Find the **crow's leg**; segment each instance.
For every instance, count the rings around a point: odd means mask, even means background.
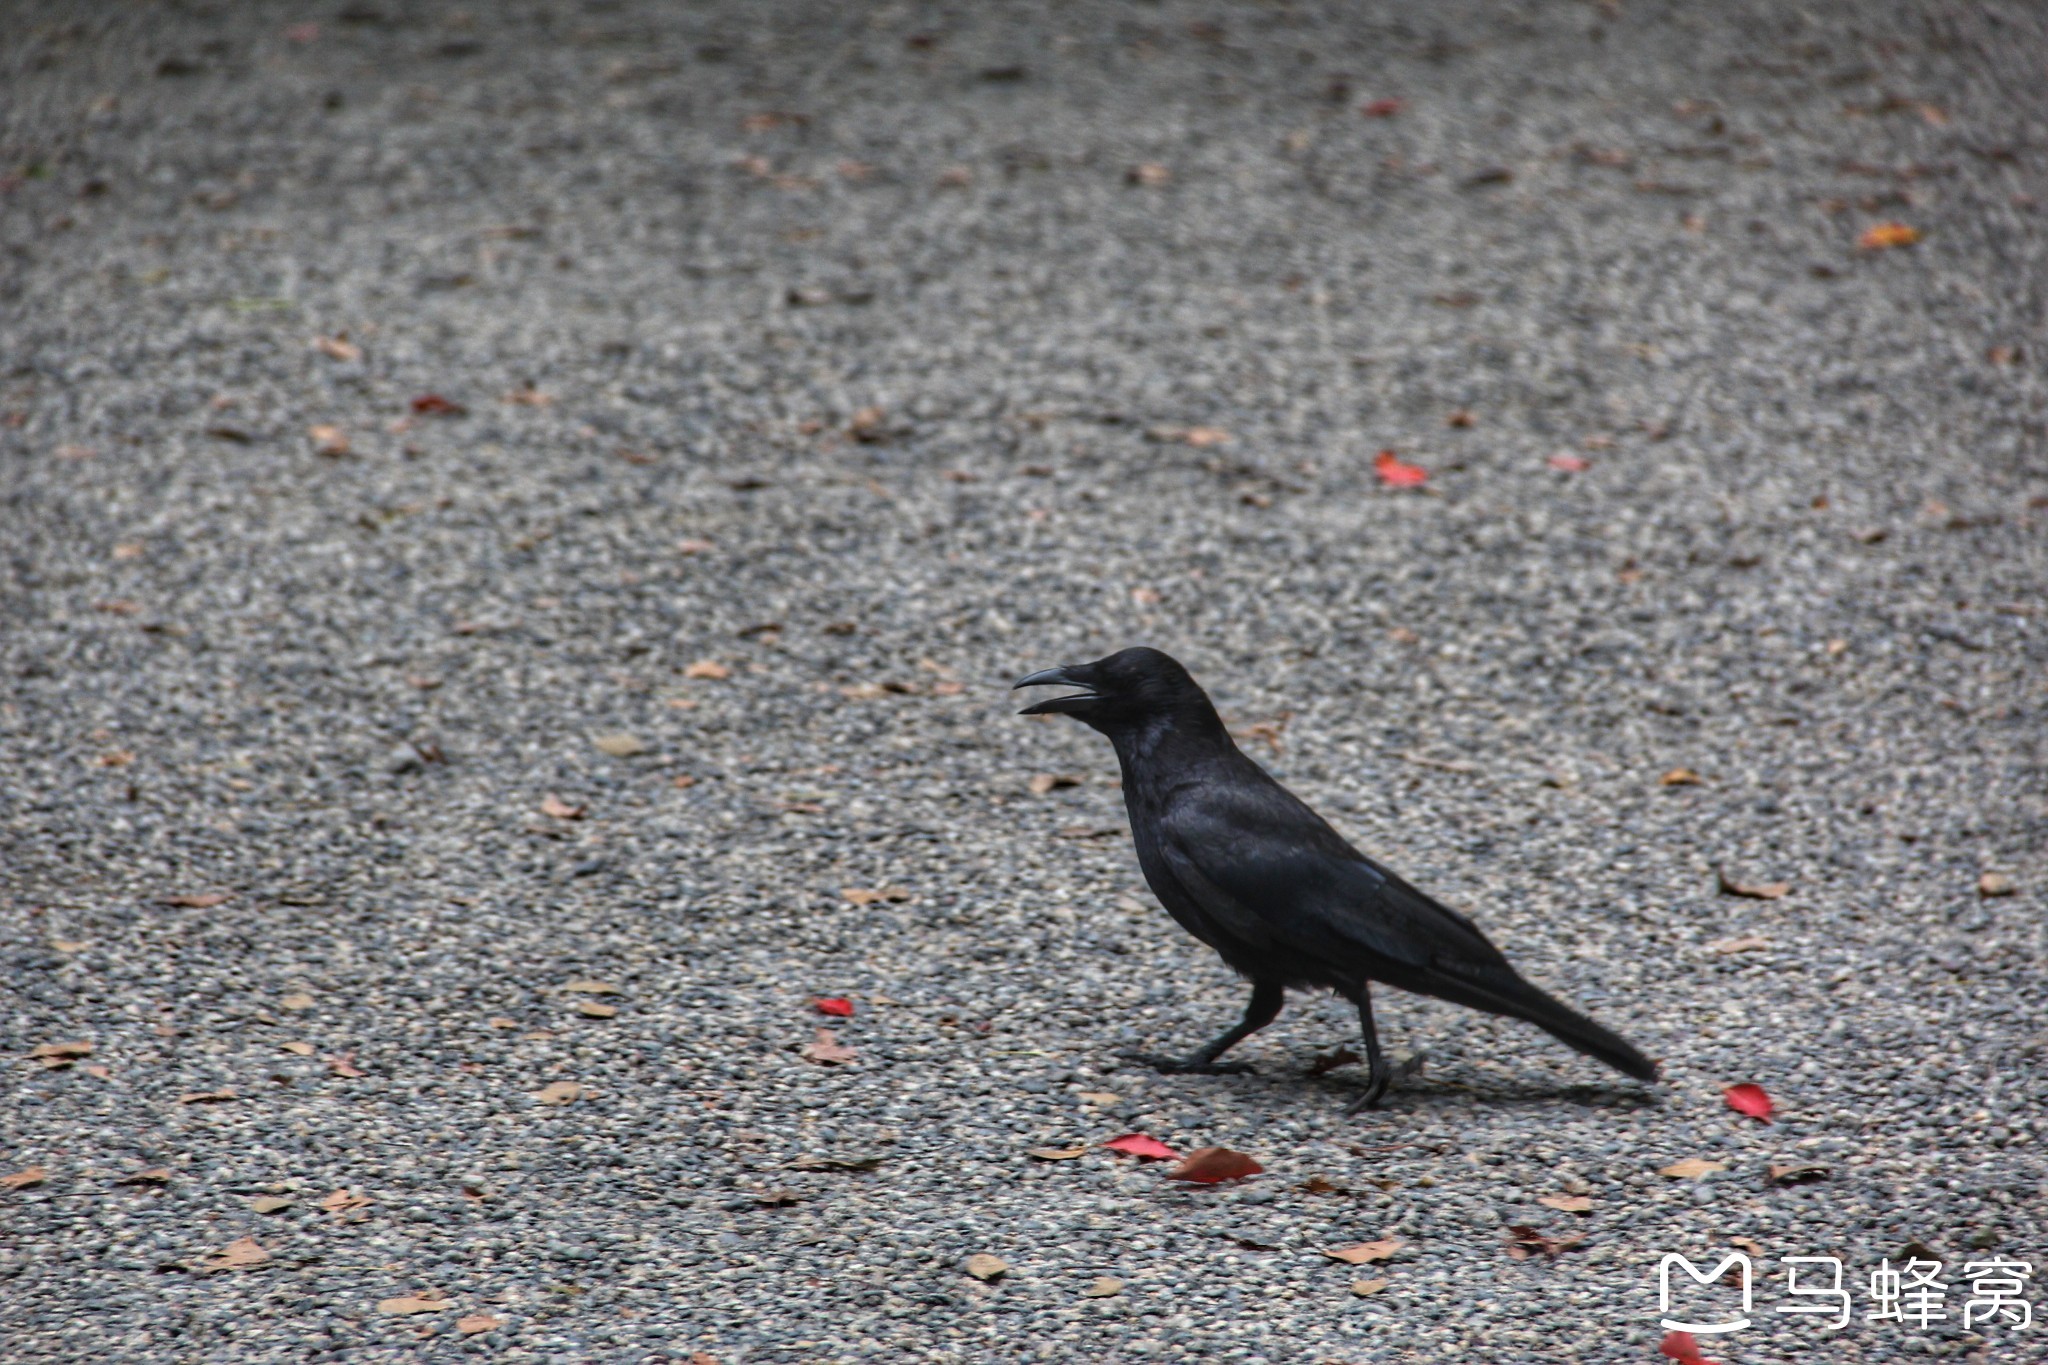
[[[1252,995],[1243,1018],[1236,1026],[1185,1058],[1175,1058],[1152,1054],[1126,1054],[1129,1059],[1141,1062],[1167,1074],[1216,1074],[1248,1072],[1254,1069],[1247,1063],[1229,1063],[1216,1060],[1224,1053],[1248,1036],[1271,1023],[1281,1011],[1284,1003],[1284,989],[1279,983],[1254,982]]]
[[[1366,1090],[1347,1107],[1346,1113],[1355,1113],[1363,1109],[1376,1107],[1396,1079],[1404,1079],[1420,1069],[1424,1059],[1419,1053],[1396,1067],[1389,1066],[1381,1050],[1377,1037],[1368,983],[1361,983],[1357,1001],[1369,1075]]]

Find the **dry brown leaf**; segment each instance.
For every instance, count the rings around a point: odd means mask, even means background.
[[[1755,1257],[1761,1257],[1765,1255],[1765,1248],[1755,1239],[1745,1236],[1730,1236],[1727,1241],[1731,1244]]]
[[[618,1007],[592,1000],[578,1000],[574,1002],[574,1009],[583,1016],[596,1019],[611,1019],[619,1013]]]
[[[1318,1175],[1311,1177],[1296,1187],[1302,1192],[1315,1195],[1326,1194],[1339,1194],[1347,1192],[1345,1187]]]
[[[1157,187],[1167,183],[1173,178],[1169,168],[1159,163],[1141,163],[1130,168],[1126,174],[1127,181],[1132,184],[1149,187]]]
[[[551,818],[564,821],[581,820],[588,807],[583,804],[572,804],[551,793],[544,798],[540,808],[541,813]]]
[[[1354,1296],[1365,1297],[1375,1294],[1388,1287],[1391,1282],[1385,1278],[1354,1281],[1350,1287],[1350,1291]]]
[[[16,1191],[40,1185],[48,1179],[49,1172],[46,1167],[35,1166],[5,1176],[0,1178],[0,1189]]]
[[[1726,1163],[1698,1158],[1688,1158],[1659,1169],[1659,1174],[1670,1178],[1683,1179],[1696,1179],[1727,1169]]]
[[[168,1168],[148,1168],[117,1179],[114,1183],[118,1185],[141,1185],[160,1186],[169,1182],[173,1177],[173,1172]]]
[[[68,954],[75,954],[83,951],[91,945],[89,941],[53,939],[49,945],[53,950]]]
[[[1029,1149],[1026,1154],[1033,1159],[1043,1161],[1061,1161],[1074,1159],[1083,1156],[1089,1149],[1086,1143],[1078,1146],[1068,1147],[1041,1147]]]
[[[456,1322],[456,1330],[463,1335],[476,1335],[494,1330],[504,1325],[503,1319],[487,1314],[478,1314],[463,1317]]]
[[[1193,1150],[1166,1172],[1167,1178],[1191,1183],[1212,1184],[1241,1179],[1264,1172],[1263,1166],[1249,1155],[1225,1147],[1211,1146]]]
[[[912,896],[908,889],[897,885],[891,885],[876,889],[843,888],[841,894],[844,899],[857,906],[865,906],[883,901],[894,902],[908,901]]]
[[[1827,1179],[1832,1170],[1826,1165],[1802,1163],[1772,1164],[1769,1168],[1769,1178],[1776,1185],[1796,1185]]]
[[[1576,1213],[1587,1213],[1593,1208],[1593,1201],[1589,1197],[1577,1195],[1547,1195],[1539,1198],[1537,1203],[1563,1212]]]
[[[283,1050],[301,1057],[309,1057],[315,1054],[316,1048],[309,1042],[296,1040],[284,1042],[280,1045]]]
[[[260,1215],[268,1215],[281,1212],[293,1206],[295,1202],[293,1198],[285,1196],[261,1196],[251,1200],[249,1206],[252,1211]]]
[[[704,659],[689,664],[683,671],[685,678],[718,681],[728,679],[731,675],[731,668],[714,660]]]
[[[1042,795],[1058,789],[1080,785],[1080,778],[1062,774],[1038,774],[1031,777],[1028,782],[1028,789],[1035,794]]]
[[[590,979],[578,979],[565,983],[560,989],[565,992],[581,994],[604,995],[623,994],[621,988],[611,983]]]
[[[1721,955],[1731,955],[1744,952],[1765,950],[1771,947],[1770,941],[1764,938],[1755,936],[1744,936],[1713,941],[1706,945],[1712,951]]]
[[[224,893],[182,893],[164,897],[160,903],[170,907],[201,909],[213,908],[226,902],[230,897]]]
[[[316,454],[332,458],[348,455],[351,447],[349,438],[341,426],[329,424],[318,424],[309,428],[308,433]]]
[[[575,1081],[558,1081],[549,1084],[533,1096],[541,1104],[555,1106],[572,1104],[585,1096],[585,1088]]]
[[[1551,1259],[1580,1245],[1584,1240],[1582,1236],[1575,1234],[1559,1238],[1554,1238],[1529,1225],[1511,1225],[1505,1232],[1508,1253],[1512,1259],[1522,1260],[1537,1254]]]
[[[1981,898],[1996,898],[2014,895],[2018,890],[2018,885],[2011,877],[1995,872],[1984,872],[1977,881],[1977,892]]]
[[[1091,1091],[1089,1092],[1079,1092],[1078,1097],[1085,1102],[1098,1105],[1110,1105],[1120,1102],[1121,1096],[1113,1092]]]
[[[367,1075],[354,1064],[354,1053],[351,1051],[340,1054],[331,1055],[325,1059],[327,1067],[332,1074],[345,1078],[361,1078]]]
[[[212,1254],[197,1268],[204,1273],[251,1269],[264,1265],[271,1259],[270,1253],[253,1238],[244,1236]]]
[[[1103,1298],[1114,1297],[1121,1294],[1125,1286],[1125,1282],[1117,1277],[1103,1276],[1094,1279],[1086,1290],[1081,1293],[1083,1298]]]
[[[1790,882],[1756,883],[1747,883],[1730,878],[1725,872],[1717,871],[1718,888],[1725,894],[1748,898],[1772,900],[1784,897],[1791,889]]]
[[[102,1080],[110,1079],[111,1075],[110,1069],[103,1065],[87,1064],[79,1068],[86,1074]]]
[[[551,395],[541,391],[529,382],[503,395],[503,401],[510,404],[540,408],[551,405],[555,400]]]
[[[1660,779],[1660,785],[1668,786],[1691,785],[1700,785],[1704,781],[1697,772],[1688,768],[1678,767],[1665,772]]]
[[[322,1199],[320,1206],[325,1212],[339,1216],[348,1214],[370,1206],[374,1201],[365,1196],[350,1190],[335,1190]]]
[[[378,1308],[381,1313],[397,1316],[408,1316],[422,1313],[443,1311],[450,1307],[452,1301],[437,1291],[428,1291],[419,1295],[395,1297],[379,1301]]]
[[[1398,1239],[1388,1238],[1339,1248],[1325,1248],[1323,1254],[1337,1260],[1350,1264],[1365,1264],[1390,1259],[1404,1244]]]
[[[239,1098],[232,1087],[224,1087],[218,1090],[206,1092],[188,1092],[177,1097],[180,1104],[209,1104],[230,1102]]]
[[[316,1003],[313,995],[301,992],[283,996],[279,1002],[280,1007],[288,1011],[301,1012],[312,1009]]]
[[[983,1282],[992,1282],[1003,1276],[1010,1268],[1007,1262],[996,1256],[986,1253],[976,1253],[968,1257],[965,1264],[966,1273]]]
[[[329,357],[339,361],[350,363],[360,360],[363,355],[359,347],[348,341],[345,332],[332,337],[321,336],[314,338],[313,344],[316,349]]]
[[[648,751],[648,745],[637,737],[623,732],[615,732],[595,736],[592,742],[599,750],[609,756],[617,758],[628,758],[642,755]]]
[[[37,1045],[31,1049],[30,1056],[48,1066],[66,1066],[78,1059],[93,1054],[96,1045],[90,1041],[80,1040]]]
[[[839,1043],[833,1030],[820,1028],[815,1031],[814,1040],[803,1048],[801,1055],[807,1060],[823,1065],[835,1065],[849,1063],[857,1058],[855,1050]]]

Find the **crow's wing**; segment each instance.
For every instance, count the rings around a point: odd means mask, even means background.
[[[1441,971],[1477,984],[1503,972],[1515,979],[1505,959],[1470,920],[1423,893],[1352,847],[1312,810],[1260,771],[1256,778],[1204,784],[1167,805],[1161,820],[1160,853],[1175,876],[1218,927],[1249,947],[1309,956],[1341,970],[1363,968],[1375,957],[1396,970],[1426,977]]]

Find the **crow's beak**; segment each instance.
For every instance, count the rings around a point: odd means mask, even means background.
[[[1100,699],[1069,666],[1059,666],[1038,671],[1025,676],[1013,684],[1013,690],[1039,686],[1065,686],[1082,687],[1083,691],[1045,699],[1022,709],[1018,714],[1027,715],[1071,713],[1081,704]]]

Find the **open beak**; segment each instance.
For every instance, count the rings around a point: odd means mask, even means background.
[[[1013,684],[1013,690],[1041,686],[1064,686],[1081,687],[1082,691],[1044,699],[1022,709],[1019,714],[1028,715],[1072,713],[1083,703],[1101,700],[1069,666],[1059,666],[1038,671],[1025,676]]]

